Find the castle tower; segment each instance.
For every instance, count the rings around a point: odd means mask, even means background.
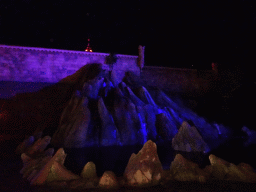
[[[93,52],[91,47],[90,46],[90,39],[88,39],[87,49],[86,47],[85,51],[88,52]]]

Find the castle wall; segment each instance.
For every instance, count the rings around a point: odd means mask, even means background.
[[[42,82],[55,83],[66,77],[75,73],[79,69],[83,66],[90,63],[98,63],[105,64],[106,58],[109,54],[105,53],[89,52],[79,51],[75,51],[52,49],[40,48],[26,47],[12,46],[0,45],[0,81],[34,82]],[[119,79],[121,79],[123,74],[127,71],[132,71],[139,75],[139,68],[137,64],[138,56],[134,56],[117,54],[117,61],[115,65],[114,70],[118,70],[117,74],[120,76]],[[107,65],[105,68],[108,69]]]

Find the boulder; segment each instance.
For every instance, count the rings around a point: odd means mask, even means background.
[[[211,164],[211,168],[206,168],[209,170],[212,177],[223,180],[224,179],[226,178],[229,171],[229,169],[230,163],[220,158],[215,156],[216,155],[211,154],[210,156],[209,154],[209,159]]]
[[[115,172],[109,171],[105,171],[101,178],[100,178],[99,182],[99,186],[100,188],[109,189],[118,188],[119,186],[118,181],[115,174],[113,173]]]
[[[39,172],[35,175],[31,181],[31,185],[41,185],[45,183],[60,180],[58,181],[65,180],[71,180],[77,179],[81,178],[77,175],[68,170],[64,167],[64,163],[66,156],[65,152],[64,152],[63,148],[60,148],[56,153]]]
[[[174,161],[171,163],[170,170],[170,177],[175,180],[180,181],[195,181],[204,182],[208,180],[209,176],[209,174],[201,169],[199,167],[197,164],[184,158],[181,154],[177,154],[175,157]]]
[[[240,165],[236,166],[235,164],[231,163],[230,162],[229,170],[227,178],[228,180],[244,182],[251,182],[255,183],[256,181],[256,174],[250,167],[248,170],[248,166]]]
[[[172,148],[179,151],[192,152],[203,152],[205,153],[209,151],[210,149],[206,142],[203,139],[196,128],[197,127],[191,126],[185,121],[184,121],[181,126],[177,133],[172,140]]]
[[[156,144],[150,140],[145,143],[143,147],[138,153],[139,154],[132,154],[130,158],[126,168],[124,172],[124,176],[127,180],[127,184],[131,186],[136,186],[153,185],[158,184],[160,179],[162,178],[162,174],[163,170],[161,163],[158,157]]]
[[[94,178],[96,178],[97,177],[96,168],[95,164],[92,162],[88,162],[84,167],[81,173],[81,177],[85,179],[89,179],[87,180]]]
[[[26,154],[30,156],[33,156],[43,153],[43,152],[50,143],[51,139],[51,137],[50,136],[46,136],[42,138],[39,138],[33,145],[26,149]]]

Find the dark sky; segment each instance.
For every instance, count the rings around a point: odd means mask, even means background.
[[[113,52],[121,54],[129,54],[138,55],[138,44],[146,45],[145,53],[146,65],[151,65],[175,67],[181,68],[194,66],[194,68],[203,69],[207,69],[211,67],[211,62],[218,62],[227,67],[231,67],[235,65],[246,66],[250,66],[255,63],[256,43],[256,10],[255,1],[251,0],[246,1],[240,0],[235,1],[231,0],[220,1],[212,0],[194,1],[190,0],[186,1],[181,0],[155,1],[142,0],[102,1],[93,0],[89,1],[56,0],[0,0],[0,44],[52,48],[74,50],[79,50],[83,51],[86,48],[88,36],[91,40],[91,45],[94,52]]]

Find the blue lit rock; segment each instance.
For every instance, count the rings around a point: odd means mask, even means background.
[[[114,101],[114,112],[113,117],[116,125],[119,131],[121,139],[122,144],[125,145],[132,145],[137,143],[138,142],[137,135],[137,131],[134,125],[133,112],[129,110],[132,107],[128,107],[128,109],[127,108],[128,103],[127,99],[123,98],[123,96],[121,92],[120,94],[120,89],[117,88],[116,91],[116,98]]]
[[[116,127],[112,116],[108,111],[106,107],[102,98],[100,98],[98,102],[98,109],[101,121],[101,126],[100,139],[100,143],[102,146],[106,146],[119,145],[121,141],[120,142],[120,137],[118,129]]]
[[[247,139],[244,143],[244,146],[248,146],[252,144],[256,144],[256,131],[248,129],[248,128],[244,126],[242,129],[243,132],[247,135]]]
[[[128,94],[129,97],[133,103],[137,106],[144,106],[145,105],[133,92],[129,87],[126,87]]]
[[[160,137],[164,140],[172,140],[172,138],[176,135],[178,131],[176,126],[174,122],[169,119],[164,113],[161,113],[156,116],[156,125],[157,131]]]
[[[103,77],[97,77],[89,81],[84,83],[82,91],[82,95],[89,98],[96,99],[98,98],[100,89],[102,88],[104,79]]]
[[[133,186],[137,186],[154,185],[158,184],[160,180],[162,177],[163,169],[157,153],[157,147],[155,143],[150,140],[145,143],[143,147],[138,153],[139,154],[132,154],[130,158],[126,168],[124,172],[124,177],[125,177],[127,181],[127,185]]]
[[[185,121],[184,121],[181,126],[178,132],[172,140],[172,148],[175,150],[189,152],[203,152],[205,153],[209,151],[210,149],[208,145],[203,139],[196,128],[197,127],[191,126]]]

